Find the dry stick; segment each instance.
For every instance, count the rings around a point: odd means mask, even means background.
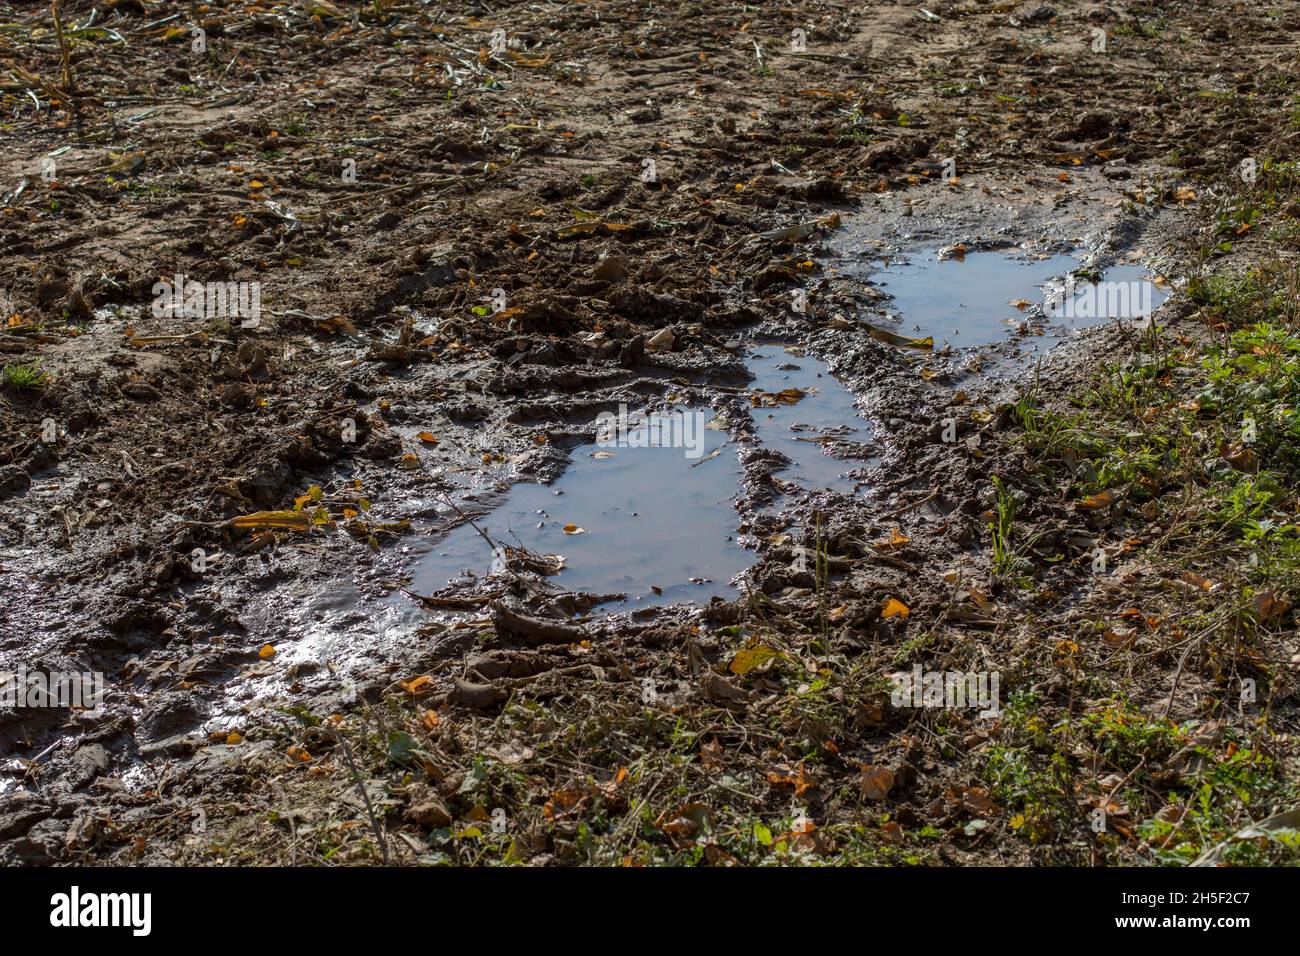
[[[51,100],[57,99],[70,108],[72,105],[70,99],[55,87],[39,77],[30,73],[8,59],[0,59],[0,64],[2,64],[30,87],[34,86],[44,91]]]
[[[1162,715],[1162,719],[1167,719],[1172,709],[1183,671],[1189,656],[1199,645],[1203,638],[1199,638],[1189,644],[1181,656],[1175,673],[1167,702]]]
[[[500,547],[489,537],[487,533],[478,526],[471,517],[460,508],[445,492],[441,496],[445,502],[463,518],[489,545],[493,552],[497,552]]]
[[[60,10],[60,0],[51,0],[51,12],[60,48],[61,69],[63,88],[68,93],[75,93],[75,88],[72,77],[70,61],[70,48],[64,30]]]
[[[344,736],[336,728],[334,732],[342,747],[346,761],[353,775],[354,782],[362,798],[385,865],[389,862],[388,848],[381,829],[374,812],[373,806],[352,756],[350,748]]]

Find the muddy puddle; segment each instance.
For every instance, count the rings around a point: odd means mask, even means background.
[[[1007,355],[1034,356],[1047,352],[1081,330],[1116,320],[1138,320],[1148,315],[1167,298],[1168,291],[1153,273],[1140,264],[1124,263],[1103,270],[1094,282],[1077,275],[1086,264],[1082,253],[1029,254],[1005,251],[978,251],[954,254],[949,250],[929,249],[878,262],[877,271],[864,273],[877,288],[888,296],[887,314],[898,322],[897,332],[917,339],[933,338],[935,350],[993,347]]]
[[[710,409],[679,407],[666,414],[644,416],[632,411],[610,420],[598,440],[574,449],[569,467],[554,484],[518,483],[509,489],[485,512],[448,532],[416,565],[411,588],[420,593],[433,593],[460,579],[488,576],[494,569],[494,552],[484,535],[499,546],[522,547],[537,555],[555,556],[562,569],[548,579],[562,589],[611,597],[608,607],[633,607],[687,601],[707,601],[711,596],[734,593],[728,582],[752,563],[752,555],[737,544],[738,516],[731,502],[740,485],[740,467],[725,430],[709,426],[715,417]]]
[[[648,415],[624,407],[597,420],[598,440],[573,449],[568,467],[554,484],[521,483],[476,503],[472,521],[454,527],[416,561],[410,589],[428,595],[455,583],[484,577],[502,569],[493,547],[522,548],[561,568],[547,579],[560,589],[600,596],[606,611],[736,596],[733,580],[752,565],[755,556],[740,545],[735,502],[744,479],[735,444],[711,408],[678,407],[666,413]],[[871,435],[870,424],[860,417],[854,397],[819,359],[790,353],[780,345],[758,348],[746,363],[753,377],[751,391],[763,403],[751,409],[757,439],[763,447],[781,452],[792,462],[776,472],[778,478],[806,490],[831,489],[851,495],[859,483],[847,474],[866,462],[833,454],[861,454]]]
[[[792,463],[776,472],[777,477],[794,483],[806,490],[827,489],[852,494],[862,482],[848,474],[868,463],[858,458],[837,457],[837,453],[867,455],[872,435],[871,425],[860,417],[854,394],[835,378],[823,362],[806,355],[792,354],[779,345],[757,349],[746,363],[754,379],[753,388],[767,395],[779,396],[790,389],[798,389],[804,396],[790,405],[777,400],[751,409],[755,432],[762,446],[783,453]]]

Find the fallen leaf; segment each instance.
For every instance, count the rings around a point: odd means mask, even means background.
[[[284,530],[301,531],[309,529],[312,524],[311,517],[302,511],[263,511],[233,518],[229,523],[229,527],[242,529],[265,528]]]
[[[900,601],[895,598],[891,597],[886,602],[881,612],[881,617],[886,618],[896,617],[906,618],[910,613],[910,608]]]
[[[415,695],[423,688],[431,682],[430,675],[421,675],[409,681],[399,681],[400,685],[408,694]]]
[[[895,784],[895,776],[893,771],[887,767],[868,765],[860,765],[860,772],[858,780],[859,786],[863,796],[866,800],[879,801],[884,800]]]
[[[878,540],[873,543],[873,547],[882,550],[892,550],[904,546],[910,542],[910,538],[904,535],[896,528],[891,530],[889,537]]]
[[[779,652],[765,645],[760,644],[752,648],[744,649],[737,652],[730,663],[729,668],[732,673],[738,675],[744,675],[765,663],[780,656]]]

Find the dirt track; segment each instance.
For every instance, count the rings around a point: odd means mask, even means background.
[[[72,40],[72,92],[60,92],[58,43],[46,16],[0,8],[0,58],[20,68],[1,84],[0,291],[3,363],[40,362],[44,388],[0,392],[0,666],[104,672],[110,686],[103,709],[0,712],[0,749],[15,755],[0,779],[0,856],[5,862],[231,860],[242,841],[263,859],[315,860],[337,815],[354,823],[327,840],[348,861],[378,858],[336,741],[358,698],[376,706],[357,736],[389,749],[405,718],[424,728],[415,776],[366,771],[383,810],[423,835],[507,807],[519,835],[507,858],[570,863],[581,809],[595,806],[610,847],[584,859],[609,863],[637,854],[637,819],[647,818],[673,853],[726,814],[681,781],[620,793],[629,765],[647,781],[673,778],[638,746],[681,747],[664,728],[632,732],[648,679],[661,712],[700,719],[690,753],[752,813],[789,814],[792,799],[822,826],[880,816],[872,768],[888,767],[893,828],[940,827],[943,840],[902,851],[886,819],[872,847],[845,860],[1130,862],[1133,844],[1085,848],[1086,816],[1039,839],[989,839],[971,819],[1008,824],[969,769],[986,729],[919,730],[883,704],[882,681],[923,653],[946,668],[993,668],[1056,699],[1107,694],[1034,672],[1087,622],[1124,602],[1086,574],[1099,529],[1028,474],[1024,453],[999,436],[1031,368],[1013,349],[936,353],[891,344],[878,330],[911,335],[872,282],[867,260],[936,246],[1046,254],[1082,248],[1096,267],[1140,261],[1171,277],[1190,271],[1206,190],[1227,189],[1241,160],[1262,150],[1292,99],[1297,5],[1216,4],[809,3],[781,10],[722,4],[510,4],[472,12],[440,4],[212,4],[192,22],[166,5],[120,0]],[[608,615],[578,594],[548,598],[526,568],[451,590],[431,609],[399,591],[420,555],[500,485],[562,475],[572,447],[593,440],[595,415],[619,404],[667,408],[669,397],[722,410],[745,475],[735,508],[739,540],[754,553],[743,599]],[[752,434],[744,357],[753,344],[776,341],[821,357],[858,398],[875,447],[853,496],[783,486]],[[1019,518],[1038,528],[1039,589],[1002,594],[992,582],[986,542],[992,475],[1026,488]],[[174,277],[260,284],[261,319],[156,315],[154,285]],[[1064,393],[1134,337],[1106,327],[1053,354],[1036,374]],[[793,673],[740,681],[728,661],[761,639],[794,661]],[[851,672],[851,688],[792,714],[784,691]],[[1160,710],[1177,655],[1126,689]],[[790,569],[797,542],[835,557],[830,578]],[[1189,674],[1172,717],[1189,716],[1209,682]],[[421,837],[386,838],[401,859],[426,859]],[[794,820],[790,841],[817,854],[834,850]],[[1177,295],[1161,315],[1172,325],[1192,311]],[[83,25],[93,3],[69,3],[64,19]]]

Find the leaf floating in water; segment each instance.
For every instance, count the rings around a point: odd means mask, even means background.
[[[873,338],[888,344],[928,351],[933,350],[934,346],[933,336],[928,336],[924,338],[909,338],[879,327],[864,323],[869,335]]]
[[[801,389],[792,387],[784,389],[779,392],[767,392],[757,389],[750,395],[750,402],[752,407],[774,407],[794,405],[803,399],[807,393]]]
[[[586,530],[573,523],[568,523],[563,526],[563,533],[570,535],[574,535],[586,533]]]

